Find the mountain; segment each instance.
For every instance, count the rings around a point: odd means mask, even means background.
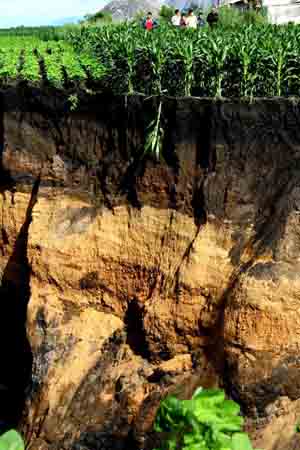
[[[205,9],[212,6],[212,5],[217,3],[217,0],[211,1],[213,0],[187,0],[184,4],[184,8],[187,9],[191,7],[191,6],[196,7],[194,6],[199,7],[203,9]]]
[[[153,14],[157,14],[163,2],[159,0],[111,0],[102,10],[103,12],[107,12],[111,14],[114,20],[123,20],[133,18],[137,13],[141,12],[146,13],[150,10]]]
[[[184,8],[186,9],[192,6],[198,6],[205,9],[213,4],[213,0],[111,0],[101,11],[109,13],[112,15],[113,20],[121,20],[130,19],[134,17],[137,13],[141,12],[146,13],[150,11],[155,15],[157,15],[161,6],[165,4],[175,9],[178,8]]]

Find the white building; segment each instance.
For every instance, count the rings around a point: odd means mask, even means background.
[[[267,8],[270,22],[277,24],[283,24],[289,22],[300,23],[300,0],[262,0],[262,5]],[[220,4],[226,4],[240,7],[242,0],[220,0]]]
[[[292,22],[296,23],[300,23],[300,0],[263,0],[263,5],[267,7],[270,20],[273,23],[279,24],[284,23]]]

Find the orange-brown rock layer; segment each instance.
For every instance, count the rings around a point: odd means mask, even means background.
[[[127,449],[151,447],[151,424],[159,401],[169,391],[188,397],[196,386],[222,386],[241,403],[257,445],[266,450],[296,448],[291,423],[300,411],[300,358],[300,283],[298,274],[300,257],[300,108],[290,101],[266,100],[249,105],[231,102],[213,102],[196,99],[165,99],[163,105],[163,124],[165,131],[162,162],[142,156],[146,127],[155,112],[156,100],[137,98],[96,98],[90,110],[70,114],[41,102],[40,109],[9,108],[10,96],[2,118],[3,138],[1,155],[0,248],[1,299],[5,313],[1,320],[2,361],[7,361],[6,369],[0,377],[0,396],[15,395],[11,410],[2,412],[3,420],[13,422],[15,410],[21,411],[26,399],[21,426],[32,449]],[[20,369],[22,381],[14,392]]]

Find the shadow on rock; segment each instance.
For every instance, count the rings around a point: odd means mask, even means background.
[[[21,418],[25,402],[25,392],[30,382],[32,362],[32,356],[30,346],[26,334],[26,325],[27,307],[30,297],[30,269],[27,257],[28,233],[32,217],[32,211],[35,204],[39,186],[39,179],[34,185],[29,205],[27,209],[25,221],[21,228],[14,245],[13,251],[4,270],[0,287],[1,303],[0,332],[0,340],[1,344],[0,351],[1,362],[0,383],[0,431],[4,431],[8,428],[16,426]]]

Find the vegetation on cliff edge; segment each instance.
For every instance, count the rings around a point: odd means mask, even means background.
[[[300,95],[300,25],[276,26],[264,23],[244,23],[239,26],[232,18],[232,27],[228,21],[213,30],[206,27],[195,30],[176,29],[163,22],[158,29],[146,33],[137,22],[96,26],[71,27],[62,34],[61,38],[47,39],[44,33],[40,38],[36,32],[31,36],[0,35],[0,83],[4,85],[15,83],[52,87],[68,91],[80,89],[90,92],[103,92],[117,94],[130,94],[186,96],[213,97],[270,97],[277,96],[296,97]]]

